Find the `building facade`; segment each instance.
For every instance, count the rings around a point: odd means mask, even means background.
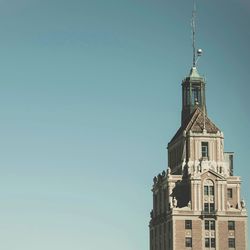
[[[168,144],[168,169],[154,178],[152,191],[153,193],[153,208],[151,212],[151,219],[149,224],[150,234],[150,250],[176,250],[191,249],[200,250],[205,249],[231,250],[235,249],[240,250],[247,250],[247,215],[246,206],[240,195],[241,181],[239,176],[234,176],[233,153],[229,152],[224,152],[224,137],[223,132],[208,118],[207,113],[205,91],[205,79],[199,75],[196,65],[193,65],[189,74],[182,82],[182,112],[181,126]]]

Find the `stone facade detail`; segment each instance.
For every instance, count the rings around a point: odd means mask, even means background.
[[[234,176],[233,171],[233,153],[224,152],[224,136],[222,131],[208,118],[205,99],[205,82],[204,78],[200,77],[196,68],[192,68],[189,76],[184,79],[182,86],[182,122],[180,127],[168,145],[168,165],[167,170],[155,177],[152,189],[153,197],[153,207],[149,226],[150,232],[150,250],[180,250],[187,249],[204,250],[209,249],[228,250],[247,250],[247,216],[246,205],[240,196],[241,180],[239,176]],[[196,101],[200,99],[200,104]]]

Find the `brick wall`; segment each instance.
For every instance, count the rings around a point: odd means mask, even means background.
[[[218,232],[219,238],[217,240],[218,245],[217,243],[217,245],[218,249],[223,250],[228,250],[228,221],[218,221]]]
[[[238,250],[247,250],[246,247],[245,231],[246,227],[245,229],[246,226],[244,221],[236,221],[235,224],[235,232],[236,248]]]
[[[185,244],[185,221],[183,220],[176,220],[175,223],[175,230],[174,234],[175,240],[175,248],[173,249],[177,250],[182,249],[186,249]]]
[[[192,231],[193,245],[193,249],[202,249],[202,225],[201,220],[193,220],[192,223]]]

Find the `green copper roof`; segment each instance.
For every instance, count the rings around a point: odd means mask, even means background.
[[[192,67],[190,71],[190,73],[189,77],[192,78],[202,78],[199,74],[197,68],[196,67]]]

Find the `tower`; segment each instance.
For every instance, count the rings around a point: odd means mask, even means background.
[[[239,176],[234,176],[233,167],[233,152],[224,152],[224,136],[222,131],[209,118],[207,114],[205,91],[205,79],[198,73],[197,64],[197,59],[201,54],[201,49],[196,52],[195,43],[195,20],[196,8],[194,7],[192,22],[193,40],[193,63],[189,74],[182,82],[182,103],[181,126],[168,144],[168,168],[156,177],[154,177],[152,190],[153,194],[153,208],[151,212],[151,217],[149,225],[150,235],[150,250],[154,250],[213,249],[224,250],[228,249],[247,250],[247,217],[246,206],[240,195],[241,181]]]

